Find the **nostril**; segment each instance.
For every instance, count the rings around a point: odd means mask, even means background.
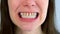
[[[27,2],[23,2],[23,6],[34,6],[37,5],[33,2],[29,2],[25,1]]]
[[[34,6],[36,5],[31,5]]]
[[[23,6],[27,6],[29,5],[25,5]]]
[[[23,5],[26,6],[36,6],[34,5]]]

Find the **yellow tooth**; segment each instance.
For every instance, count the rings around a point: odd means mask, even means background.
[[[33,13],[30,14],[33,16]]]
[[[24,13],[21,14],[24,15]]]
[[[21,13],[23,19],[24,18],[35,18],[36,17],[36,13]]]
[[[32,13],[32,17],[34,14],[35,13]]]
[[[36,15],[36,13],[32,13],[32,15]]]
[[[27,13],[24,13],[24,16],[27,16]]]
[[[29,13],[24,13],[24,16],[29,16]]]
[[[37,14],[35,13],[21,13],[21,15],[26,16],[33,16]]]

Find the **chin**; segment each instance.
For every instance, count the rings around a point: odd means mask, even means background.
[[[28,27],[23,28],[25,27],[21,28],[21,30],[26,31],[31,31],[35,29],[36,28],[32,27],[34,28]]]

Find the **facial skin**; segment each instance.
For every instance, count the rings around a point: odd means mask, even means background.
[[[22,29],[22,30],[33,30],[41,26],[45,20],[46,18],[46,15],[47,15],[48,4],[49,0],[8,0],[8,7],[9,7],[9,12],[11,19],[16,26],[19,27],[20,29]],[[34,19],[33,21],[29,21],[30,20],[30,18],[29,19],[26,19],[24,20],[24,17],[23,20],[19,16],[18,14],[19,12],[24,12],[24,13],[34,13],[35,12],[35,13],[38,12],[39,14],[38,17],[35,19],[33,18]],[[32,18],[31,19],[32,19]],[[27,21],[26,21],[27,20]]]

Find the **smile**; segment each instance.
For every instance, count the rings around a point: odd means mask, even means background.
[[[22,21],[29,22],[31,22],[38,18],[39,13],[37,12],[19,12],[18,14]]]

